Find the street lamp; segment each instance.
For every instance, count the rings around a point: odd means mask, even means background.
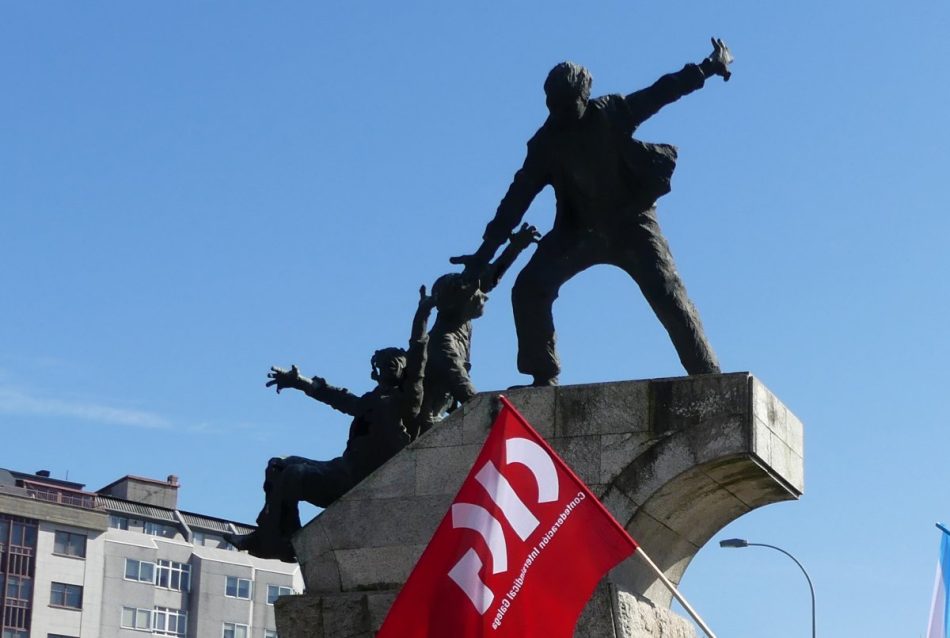
[[[816,637],[815,593],[812,582],[807,572],[802,564],[791,554],[785,550],[776,546],[767,544],[748,542],[746,539],[734,538],[720,541],[720,547],[727,548],[741,548],[753,546],[770,548],[778,551],[784,554],[793,560],[803,573],[810,588],[811,598],[812,638]]]

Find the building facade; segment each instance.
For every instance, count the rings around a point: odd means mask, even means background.
[[[273,603],[278,596],[301,592],[303,587],[298,565],[259,559],[234,550],[223,540],[226,533],[245,533],[254,529],[236,522],[177,510],[178,480],[172,475],[165,481],[127,476],[95,492],[85,491],[82,484],[50,478],[47,472],[31,474],[0,469],[0,638],[86,638],[141,637],[145,634],[202,638],[277,638]]]

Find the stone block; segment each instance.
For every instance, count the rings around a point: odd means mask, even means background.
[[[304,528],[294,534],[292,541],[298,561],[303,566],[309,562],[332,551],[333,547],[330,542],[324,526],[330,518],[318,516],[307,524]]]
[[[383,548],[362,548],[336,551],[335,553],[339,567],[342,590],[346,592],[390,589],[399,587],[404,583],[427,543],[428,539],[425,544],[413,545],[395,545]]]
[[[322,610],[324,596],[304,595],[282,596],[274,604],[276,622],[278,633],[285,638],[321,638],[325,636]]]
[[[419,436],[420,437],[409,446],[412,448],[434,448],[459,446],[463,444],[462,418],[453,418],[449,415],[427,432]]]
[[[323,527],[330,546],[336,549],[383,547],[420,542],[420,528],[436,527],[444,512],[439,513],[440,508],[446,507],[450,499],[440,495],[417,500],[415,509],[407,511],[404,499],[346,499],[334,504],[334,517],[328,517]]]
[[[307,592],[335,593],[342,591],[342,581],[336,557],[332,551],[305,561],[302,566],[303,576],[307,584]]]
[[[463,472],[458,471],[464,468],[471,468],[482,446],[472,444],[448,448],[424,448],[411,451],[416,455],[415,472],[415,496],[423,496],[441,494],[450,494],[454,496],[458,491],[467,473],[467,469]]]
[[[800,457],[804,457],[803,426],[801,422],[791,410],[786,410],[787,428],[787,436],[786,441],[794,452]]]
[[[746,449],[748,444],[748,415],[728,414],[713,420],[699,428],[695,428],[690,432],[689,439],[693,448],[697,463],[703,463],[721,458],[734,451]]]
[[[301,595],[281,597],[275,605],[278,632],[282,638],[372,638],[380,627],[396,595],[395,591],[391,591],[314,595],[309,593]]]
[[[556,405],[559,388],[553,387],[545,388],[522,388],[511,390],[506,394],[510,401],[540,435],[548,439],[555,435]]]
[[[773,433],[762,420],[755,417],[752,430],[752,452],[767,465],[770,465],[772,457]]]
[[[390,498],[408,498],[413,496],[415,492],[415,469],[416,457],[412,454],[399,454],[374,472],[348,492],[346,497],[350,499],[371,498],[377,499]]]
[[[640,431],[635,431],[624,433],[610,433],[602,434],[600,438],[601,446],[599,483],[611,483],[629,463],[630,459],[638,457],[653,441],[648,432]]]
[[[719,420],[740,415],[748,415],[750,411],[749,398],[749,375],[744,372],[719,375],[702,375],[691,377],[650,381],[652,417],[651,428],[658,433],[670,431],[684,431],[701,424],[705,428]]]
[[[787,438],[786,407],[757,379],[752,378],[753,412],[774,432],[782,439]]]
[[[453,419],[462,419],[463,445],[474,444],[481,445],[486,438],[498,409],[496,396],[492,393],[483,393],[474,397],[448,418]]]
[[[605,578],[595,588],[590,600],[582,611],[574,633],[574,638],[616,638],[614,619],[612,612],[612,604],[610,587]]]
[[[554,388],[525,388],[511,391],[508,397],[634,537],[669,579],[678,583],[696,552],[723,527],[754,507],[799,497],[803,485],[802,424],[765,386],[746,373],[727,374]],[[283,638],[357,638],[372,636],[470,470],[499,408],[494,394],[476,396],[309,523],[293,538],[308,591],[307,600],[277,607],[279,627]],[[667,612],[672,596],[639,560],[627,559],[600,583],[578,626],[577,637],[618,638],[696,638],[688,622]]]
[[[618,522],[626,528],[629,522],[629,517],[630,513],[639,509],[639,504],[632,500],[624,492],[609,484],[603,491],[600,497],[601,501]]]
[[[558,389],[557,398],[557,414],[555,435],[568,437],[595,434],[628,433],[648,430],[649,424],[649,382],[622,382],[612,383],[565,386]]]
[[[632,594],[625,592],[617,592],[615,600],[616,618],[616,638],[696,638],[697,635],[691,623],[684,618],[665,609],[660,608],[648,601],[640,599]]]
[[[369,613],[369,605],[365,596],[358,597],[342,596],[330,596],[324,598],[322,602],[322,611],[324,630],[328,635],[327,629],[332,628],[335,636],[350,638],[372,638],[371,632],[366,630],[372,623]]]
[[[593,435],[555,438],[550,441],[552,447],[582,481],[587,484],[601,483],[601,446],[600,435]]]

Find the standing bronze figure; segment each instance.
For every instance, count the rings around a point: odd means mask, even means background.
[[[568,62],[557,65],[549,74],[544,86],[550,116],[528,143],[526,158],[484,233],[482,244],[474,254],[452,258],[452,263],[465,264],[467,273],[480,271],[509,236],[539,192],[547,185],[553,186],[557,202],[555,223],[517,279],[511,295],[519,347],[518,370],[533,377],[533,386],[556,385],[560,367],[556,351],[552,307],[562,285],[577,274],[599,263],[621,267],[634,279],[668,333],[688,374],[719,372],[717,359],[705,336],[698,313],[689,299],[656,218],[655,201],[670,190],[670,179],[675,168],[676,150],[670,145],[645,143],[631,137],[638,126],[665,106],[704,86],[706,79],[717,74],[727,80],[732,56],[722,40],[713,39],[714,51],[699,64],[687,64],[682,70],[663,76],[651,86],[627,95],[608,95],[590,100],[591,75],[584,67]]]

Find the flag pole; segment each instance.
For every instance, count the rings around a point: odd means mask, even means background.
[[[639,544],[635,552],[652,570],[655,574],[670,591],[677,600],[706,634],[710,638],[716,638],[716,636],[704,621],[680,593],[676,587],[665,575],[649,557]]]
[[[717,637],[699,615],[679,592],[676,587],[655,564],[638,544],[631,538],[626,530],[614,517],[599,499],[594,498],[593,502],[605,513],[607,517],[635,547],[634,554],[639,555],[652,570],[709,638]],[[586,485],[560,458],[554,451],[544,437],[537,433],[506,396],[498,394],[498,397],[503,406],[509,408],[516,417],[523,425],[527,426],[527,430],[536,440],[559,464],[575,481],[582,485]]]
[[[942,523],[938,522],[937,524],[936,522],[936,527],[946,534],[950,536],[950,529],[949,529]]]

